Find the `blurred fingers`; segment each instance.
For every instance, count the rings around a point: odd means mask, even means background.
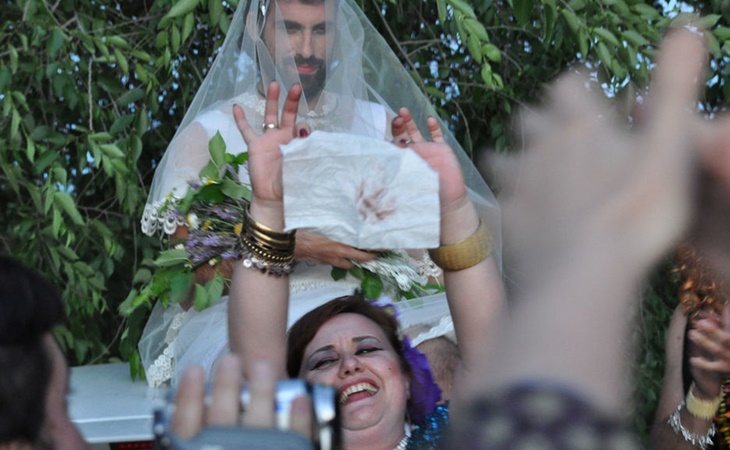
[[[175,396],[175,411],[173,415],[171,428],[174,433],[184,439],[188,439],[194,436],[202,429],[204,416],[205,378],[205,373],[201,366],[193,366],[188,369],[184,373]]]
[[[312,407],[311,398],[308,396],[299,396],[292,402],[291,413],[291,418],[290,430],[303,435],[311,440],[312,436]]]
[[[246,426],[262,428],[270,428],[276,426],[274,409],[276,385],[277,377],[272,364],[267,361],[255,361],[248,372],[249,376],[248,384],[250,396],[250,402],[244,413],[243,420],[243,425]]]
[[[240,414],[240,393],[242,385],[242,374],[241,365],[239,359],[232,355],[228,355],[223,358],[217,364],[213,382],[212,397],[211,404],[207,412],[207,424],[213,426],[232,426],[237,425]]]

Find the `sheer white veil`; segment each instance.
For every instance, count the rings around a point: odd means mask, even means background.
[[[163,208],[168,199],[184,196],[189,182],[197,180],[199,171],[209,161],[208,142],[217,131],[222,135],[231,154],[245,151],[246,147],[232,119],[232,104],[241,105],[254,129],[259,131],[263,122],[263,86],[276,79],[286,88],[299,81],[304,88],[306,98],[300,104],[299,119],[315,130],[344,132],[391,140],[390,122],[400,107],[408,107],[423,133],[427,130],[426,119],[436,115],[433,107],[392,51],[353,0],[240,0],[224,42],[202,84],[157,168],[142,220],[142,230],[150,236],[161,230],[171,235],[181,223],[179,217]],[[183,311],[178,304],[165,311],[157,304],[138,347],[151,385],[168,380],[190,363],[211,363],[225,348],[227,341],[225,301],[201,312]],[[328,267],[299,265],[290,279],[291,289],[290,321],[327,300],[350,293],[358,284],[332,280]],[[493,238],[493,256],[501,266],[501,233],[499,208],[491,191],[453,135],[444,126],[445,138],[458,155],[471,196]],[[450,320],[443,294],[430,300],[423,298],[403,308],[413,312],[403,322],[407,325],[427,324],[430,330],[442,317]],[[315,58],[299,53],[303,40],[311,44]],[[302,32],[298,25],[321,24]],[[290,14],[297,8],[310,7],[305,13]],[[297,63],[317,70],[298,70]],[[309,16],[315,9],[319,15]]]
[[[209,128],[216,128],[215,121],[225,115],[229,116],[232,103],[240,103],[245,109],[249,120],[257,129],[262,122],[261,87],[276,79],[286,88],[296,82],[302,83],[309,98],[300,103],[300,120],[307,121],[313,130],[342,131],[379,138],[388,138],[390,134],[390,120],[401,106],[409,108],[417,124],[425,133],[427,116],[436,116],[435,110],[384,40],[353,0],[241,0],[235,13],[225,40],[156,171],[145,211],[143,230],[149,234],[162,227],[165,219],[154,214],[167,195],[184,196],[187,181],[193,180],[208,158],[207,145],[211,130],[205,135],[196,125],[201,122]],[[317,31],[325,36],[329,48],[321,72],[325,72],[322,80],[313,82],[297,72],[294,59],[299,31],[287,29],[287,19],[282,10],[293,3],[324,5],[326,29]],[[501,223],[499,209],[494,196],[468,156],[448,129],[444,127],[447,142],[454,148],[460,160],[468,188],[493,237],[494,256],[501,266]],[[221,130],[231,154],[245,150],[245,144],[236,136],[237,130]],[[307,83],[319,84],[321,92],[317,100],[307,89]]]

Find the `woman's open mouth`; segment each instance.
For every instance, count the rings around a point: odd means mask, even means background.
[[[349,402],[355,401],[375,395],[379,389],[371,383],[365,382],[361,382],[349,386],[340,392],[338,397],[340,405],[344,405]]]

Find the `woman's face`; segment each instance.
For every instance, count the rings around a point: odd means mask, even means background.
[[[322,325],[315,336],[305,349],[300,375],[310,382],[330,385],[335,387],[340,405],[344,428],[353,431],[379,426],[390,427],[397,424],[402,427],[404,419],[409,389],[409,383],[407,377],[403,371],[398,356],[380,327],[373,321],[359,314],[344,313],[336,316]]]

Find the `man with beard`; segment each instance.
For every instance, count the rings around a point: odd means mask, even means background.
[[[275,80],[286,92],[298,83],[304,92],[298,106],[296,134],[305,138],[313,131],[335,132],[400,142],[401,135],[412,136],[414,129],[427,130],[427,117],[436,115],[433,108],[392,51],[353,0],[241,0],[224,42],[157,169],[142,221],[142,231],[149,235],[162,231],[170,235],[187,226],[169,205],[171,199],[184,197],[189,182],[197,182],[200,169],[209,162],[208,142],[218,133],[224,139],[227,152],[236,154],[247,150],[232,116],[233,105],[240,106],[257,133],[278,127],[278,123],[264,117],[265,105],[264,91]],[[158,386],[170,380],[175,383],[185,368],[193,364],[202,364],[210,375],[214,361],[228,351],[227,301],[222,301],[201,312],[190,310],[188,301],[165,309],[157,304],[138,345],[150,385]],[[373,260],[377,255],[326,238],[309,230],[298,230],[294,257],[300,262],[290,279],[289,324],[325,300],[350,294],[361,285],[351,276],[335,282],[331,275],[331,266],[348,269],[359,263]],[[443,138],[457,153],[470,194],[493,238],[493,252],[498,265],[501,257],[499,210],[491,192],[455,138],[446,130]],[[445,299],[441,296],[428,313],[414,307],[401,319],[419,329],[416,343],[453,331]],[[423,277],[438,277],[439,271],[423,251],[412,261]],[[444,342],[439,347],[454,356],[453,347]],[[206,267],[207,275],[198,274],[197,281],[203,283],[212,271]],[[227,278],[230,274],[230,264],[219,265]],[[496,273],[495,292],[501,292],[500,275]],[[248,181],[248,172],[238,174],[244,182]]]

